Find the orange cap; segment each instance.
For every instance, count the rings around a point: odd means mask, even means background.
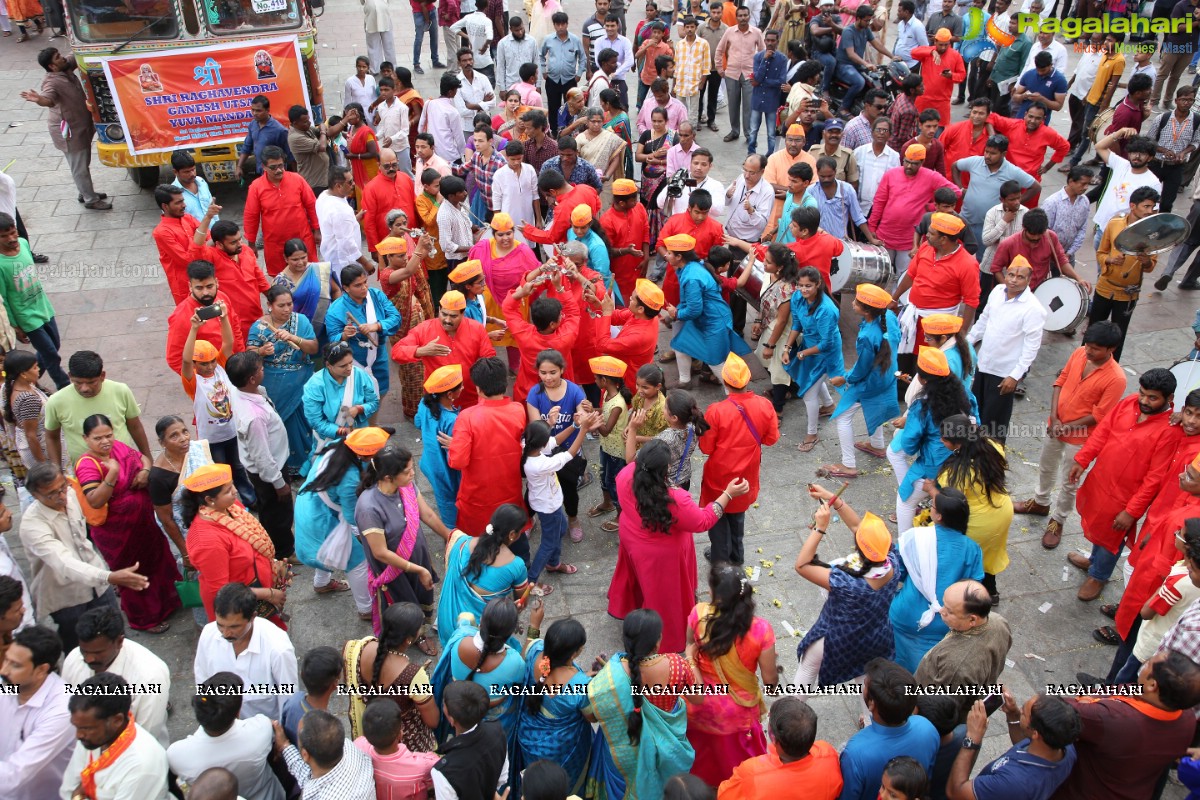
[[[1032,273],[1032,265],[1024,255],[1018,255],[1011,259],[1008,266],[1013,267],[1028,268]]]
[[[463,311],[466,307],[466,300],[464,294],[456,290],[451,290],[444,293],[440,300],[440,308],[450,311]]]
[[[951,335],[960,331],[963,324],[962,318],[952,314],[934,314],[920,318],[921,327],[925,332],[934,335]]]
[[[619,379],[624,377],[628,367],[625,362],[611,356],[591,357],[588,362],[592,372],[597,375],[602,375]]]
[[[663,291],[656,283],[644,278],[640,278],[636,280],[635,289],[635,293],[641,302],[648,307],[654,310],[659,310],[665,305],[665,296]]]
[[[389,438],[389,434],[381,428],[375,427],[366,427],[354,430],[345,438],[345,443],[355,454],[365,457],[372,457],[385,446]]]
[[[794,123],[789,126],[786,132],[786,136],[805,136],[806,134],[804,127],[798,123]]]
[[[881,518],[870,512],[865,512],[855,533],[855,539],[858,549],[868,561],[879,563],[886,559],[891,546],[892,540],[890,532]]]
[[[940,42],[949,42],[952,40],[953,36],[952,32],[946,28],[939,28],[935,34],[935,41]]]
[[[577,226],[583,226],[588,225],[592,222],[593,216],[591,208],[586,204],[579,204],[573,210],[571,214],[571,224]]]
[[[612,189],[613,196],[621,196],[634,195],[639,191],[636,183],[629,179],[619,179],[613,182]]]
[[[856,299],[861,303],[874,308],[885,309],[891,304],[893,298],[888,292],[880,287],[873,284],[865,283],[859,285],[856,289]]]
[[[407,253],[407,242],[402,238],[389,236],[376,244],[376,252],[381,255],[387,255],[403,253]]]
[[[918,369],[930,375],[947,376],[951,373],[944,351],[938,348],[926,346],[920,346],[917,361]]]
[[[490,224],[493,231],[498,232],[505,232],[514,230],[514,223],[510,215],[505,212],[497,212],[493,217]]]
[[[434,394],[448,391],[463,383],[463,367],[459,364],[450,364],[439,367],[428,376],[424,383],[424,388],[427,393]]]
[[[184,486],[190,491],[199,493],[223,485],[232,481],[232,471],[229,465],[217,463],[202,466],[193,471],[184,481]]]
[[[904,158],[911,161],[921,161],[925,160],[927,153],[926,148],[920,144],[912,144],[904,151]]]
[[[219,355],[218,349],[207,340],[197,339],[194,346],[193,363],[204,363],[216,361]]]
[[[482,263],[478,260],[473,259],[462,262],[453,269],[447,276],[451,282],[461,284],[469,282],[478,276],[482,275]]]
[[[674,252],[689,252],[694,250],[696,245],[696,240],[692,236],[685,234],[677,234],[664,239],[664,243],[668,250]]]
[[[953,235],[958,234],[965,226],[965,221],[956,215],[940,212],[932,214],[930,228],[944,234]]]
[[[724,382],[734,388],[740,389],[745,387],[749,382],[751,377],[750,371],[745,361],[739,355],[730,353],[722,369],[722,378]]]

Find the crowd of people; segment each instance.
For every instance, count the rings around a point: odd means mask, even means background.
[[[413,69],[397,65],[387,3],[364,2],[368,52],[345,83],[341,112],[322,121],[256,96],[236,172],[248,183],[241,225],[227,217],[187,151],[172,154],[174,180],[153,190],[162,218],[152,232],[175,306],[166,323],[165,360],[180,382],[180,412],[145,425],[131,389],[106,374],[103,354],[63,347],[9,177],[0,172],[0,345],[5,350],[0,443],[21,503],[20,523],[0,507],[0,532],[17,528],[27,564],[0,551],[0,796],[22,800],[369,798],[1029,798],[1160,797],[1170,772],[1200,792],[1195,709],[1200,699],[1200,396],[1162,367],[1142,372],[1131,395],[1121,357],[1138,298],[1159,259],[1118,248],[1121,231],[1171,207],[1200,162],[1200,122],[1185,75],[1200,27],[1139,43],[1113,32],[1078,39],[1075,69],[1053,33],[1030,30],[1007,1],[879,6],[821,1],[650,3],[629,37],[623,2],[600,0],[580,26],[553,0],[531,0],[520,16],[493,0],[414,2]],[[998,686],[1014,636],[998,609],[1015,515],[1047,517],[1040,544],[1053,551],[1076,511],[1092,551],[1067,553],[1082,603],[1100,599],[1126,550],[1132,571],[1093,637],[1116,650],[1107,676],[1079,675],[1086,696],[1017,698]],[[801,454],[836,432],[840,461],[814,467],[843,490],[808,484],[815,510],[794,556],[797,576],[821,589],[825,605],[799,641],[795,674],[781,666],[773,626],[759,613],[746,516],[764,495],[785,414],[805,416]],[[1049,329],[1072,337],[1086,320],[1080,344],[1056,370],[1033,495],[1013,501],[1007,460],[1013,407]],[[87,210],[112,208],[89,178],[91,123],[71,60],[51,47],[37,55],[46,80],[21,96],[50,110],[50,126]],[[573,617],[545,621],[544,596],[570,590],[584,536],[617,538],[606,611],[620,623],[621,651],[579,664],[590,633]],[[349,593],[364,632],[296,653],[288,600],[304,567],[318,596]],[[170,667],[148,647],[186,607],[197,627],[193,734],[170,740]],[[826,690],[862,693],[861,727],[840,752],[817,737],[817,715],[804,698]],[[864,458],[892,467],[895,507],[866,511],[852,489]],[[740,175],[727,187],[711,175],[721,102],[729,112],[724,143],[746,143]],[[977,753],[994,712],[1002,709],[1012,748],[976,772]],[[413,86],[427,30],[439,96],[424,99]],[[826,562],[817,553],[835,523],[847,527],[854,549]],[[1163,293],[1200,242],[1193,233],[1153,283]],[[1159,16],[1200,25],[1200,0],[1155,4]],[[1112,2],[1079,1],[1058,16],[1125,13]],[[1079,316],[1056,329],[1047,320],[1074,293]],[[877,86],[868,67],[886,59],[904,65]],[[1065,138],[1047,124],[1065,105],[1073,124]],[[423,445],[414,455],[395,432],[411,423]],[[1050,303],[1034,293],[1052,279],[1069,288]],[[1043,179],[1057,166],[1067,185],[1043,194]],[[601,501],[588,507],[580,493],[596,480]],[[1178,287],[1200,289],[1200,261]],[[380,410],[392,391],[404,421]],[[698,383],[722,396],[702,408]]]

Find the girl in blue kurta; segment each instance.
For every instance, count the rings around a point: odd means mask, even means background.
[[[326,347],[324,352],[325,368],[312,376],[304,386],[303,397],[304,417],[314,433],[314,453],[356,428],[367,427],[369,418],[377,412],[380,401],[370,374],[355,364],[350,344],[340,342]],[[302,467],[302,473],[306,475],[311,462]]]
[[[465,318],[473,320],[485,326],[488,322],[484,295],[487,290],[481,261],[474,259],[462,262],[451,271],[448,276],[451,289],[461,292],[466,300],[466,306],[463,312]],[[503,320],[492,320],[497,323],[503,324]]]
[[[967,392],[971,407],[971,415],[978,420],[978,406],[976,398],[970,390],[976,370],[976,364],[973,350],[966,340],[962,327],[963,321],[961,317],[951,314],[935,314],[921,318],[921,324],[924,335],[924,344],[941,349],[946,357],[951,374],[958,376]],[[913,379],[905,394],[905,404],[911,405],[921,388],[921,380]]]
[[[898,575],[903,585],[892,602],[889,613],[895,647],[895,662],[915,673],[921,658],[949,632],[939,613],[944,592],[951,584],[963,580],[981,581],[984,575],[982,552],[978,544],[966,535],[969,518],[969,504],[963,493],[950,487],[942,487],[935,498],[931,510],[933,527],[909,528],[900,537],[898,547],[899,554]]]
[[[426,393],[417,411],[414,423],[420,431],[423,447],[419,468],[431,485],[440,517],[447,528],[454,529],[457,521],[456,501],[462,473],[449,467],[447,462],[448,442],[444,443],[438,437],[451,437],[459,411],[455,404],[463,391],[462,365],[447,365],[434,370],[424,383]]]
[[[400,314],[380,289],[367,286],[367,275],[359,264],[350,264],[342,269],[341,276],[343,292],[330,306],[327,313],[325,334],[327,344],[343,341],[349,343],[356,363],[372,375],[375,380],[379,397],[386,395],[390,381],[387,339],[398,332],[401,322]]]
[[[844,376],[844,363],[839,325],[840,311],[829,294],[819,271],[813,267],[804,267],[799,272],[796,291],[790,297],[791,328],[781,360],[788,373],[798,385],[798,393],[803,397],[808,414],[807,435],[798,448],[801,452],[810,452],[818,441],[817,433],[820,414],[833,411],[833,399],[825,385],[825,380]],[[803,342],[796,345],[802,333]]]
[[[821,467],[819,475],[836,478],[857,478],[855,448],[879,458],[885,458],[884,423],[899,414],[896,385],[897,352],[900,338],[900,330],[897,319],[888,308],[892,301],[891,295],[881,288],[871,284],[862,284],[857,287],[853,310],[863,317],[856,339],[857,361],[847,376],[831,378],[830,383],[835,386],[845,386],[840,402],[834,412],[842,454],[842,462]],[[862,410],[870,440],[869,444],[854,444],[853,415],[858,408]]]
[[[924,480],[935,480],[949,453],[941,438],[941,422],[953,414],[968,414],[971,407],[961,380],[950,372],[946,356],[940,349],[923,346],[919,350],[917,371],[924,384],[921,391],[910,406],[904,426],[895,435],[892,448],[898,457],[915,456],[915,460],[902,474],[897,470],[898,488],[896,506],[896,521],[899,532],[910,529],[919,503],[928,496],[924,489]]]
[[[692,364],[691,358],[700,359],[718,374],[730,352],[744,355],[750,352],[750,347],[733,329],[732,312],[722,296],[718,283],[712,272],[702,263],[694,251],[695,239],[685,234],[678,234],[663,240],[667,249],[666,262],[677,271],[680,287],[680,300],[677,307],[667,306],[667,314],[678,322],[671,344],[672,349],[687,356],[677,359],[681,388],[690,388]]]

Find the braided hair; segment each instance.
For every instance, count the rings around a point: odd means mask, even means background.
[[[632,487],[638,514],[643,525],[648,530],[666,534],[674,521],[670,508],[672,502],[668,489],[668,468],[670,461],[670,451],[668,445],[662,440],[654,439],[644,445],[636,455]]]
[[[641,660],[651,655],[656,649],[662,633],[663,623],[660,615],[652,609],[636,609],[624,619],[622,630],[623,646],[626,653],[632,686],[639,689],[643,684],[640,669]],[[643,721],[641,711],[644,701],[640,692],[635,691],[632,698],[633,710],[627,717],[627,735],[631,745],[635,746],[639,744]]]
[[[887,310],[867,305],[856,300],[859,310],[868,321],[878,321],[883,337],[872,365],[880,374],[886,373],[892,365],[892,356],[891,345],[887,338]]]
[[[371,688],[379,687],[382,668],[388,652],[403,648],[408,641],[417,638],[424,624],[424,613],[418,605],[410,602],[401,602],[390,605],[381,615],[381,633],[377,640],[377,645],[370,684]]]
[[[528,518],[524,511],[514,504],[503,504],[497,508],[483,534],[477,538],[476,544],[462,573],[469,581],[475,581],[480,577],[483,567],[493,563],[513,532],[522,530],[528,522]]]
[[[471,681],[480,670],[489,656],[503,652],[508,639],[515,633],[518,623],[518,612],[514,601],[508,597],[494,599],[488,603],[484,610],[478,631],[483,644],[480,654],[475,665],[471,669],[464,680]]]
[[[742,570],[728,563],[717,563],[710,569],[709,586],[712,597],[712,613],[708,616],[705,640],[699,649],[711,658],[715,659],[729,652],[736,642],[748,633],[754,620],[755,604],[753,597],[753,589]]]
[[[537,683],[538,689],[544,689],[548,672],[554,669],[570,665],[575,654],[585,646],[587,638],[585,628],[576,618],[560,619],[551,624],[545,634],[543,654],[539,661]],[[526,698],[526,708],[531,713],[536,714],[541,711],[544,695],[540,693],[535,693]]]

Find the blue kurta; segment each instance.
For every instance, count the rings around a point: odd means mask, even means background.
[[[305,385],[303,395],[304,416],[319,440],[314,443],[314,451],[322,448],[324,444],[339,438],[337,419],[343,404],[345,382],[337,383],[326,369],[322,369],[311,377]],[[370,376],[362,369],[356,366],[354,370],[355,385],[351,405],[362,405],[363,411],[349,427],[359,428],[368,426],[370,417],[378,411],[380,400]]]
[[[680,300],[676,309],[681,328],[671,341],[672,348],[710,365],[722,365],[731,351],[743,356],[752,351],[748,344],[734,332],[732,312],[722,296],[719,286],[712,274],[700,261],[694,261],[685,265],[679,274]]]
[[[468,299],[463,314],[465,318],[474,320],[482,325],[486,325],[487,321],[486,316],[486,309],[481,297],[472,299]]]
[[[976,371],[976,364],[974,359],[964,368],[957,346],[952,345],[948,350],[943,350],[952,374],[958,376],[961,380],[970,404],[970,413],[973,418],[978,420],[980,416],[977,400],[972,390],[973,379]]]
[[[915,400],[909,408],[905,425],[897,435],[899,442],[898,450],[916,458],[898,488],[898,494],[901,499],[907,501],[912,494],[914,482],[919,479],[935,480],[950,452],[942,442],[940,428],[927,409],[924,396]]]
[[[316,556],[325,539],[343,516],[348,524],[355,525],[356,490],[361,476],[359,465],[353,463],[345,472],[340,481],[325,492],[329,500],[339,507],[340,514],[325,503],[318,493],[305,490],[315,477],[316,469],[313,469],[295,499],[295,537],[297,557],[306,565],[316,568],[325,568],[317,561]],[[352,569],[363,561],[364,555],[358,536],[353,536],[350,556],[346,569]]]
[[[907,580],[908,572],[902,558],[896,558],[898,575],[903,585],[892,602],[889,613],[895,647],[895,662],[914,673],[924,654],[941,641],[949,630],[940,615],[935,615],[929,625],[918,630],[918,622],[930,605],[918,590],[914,581]],[[984,575],[982,552],[978,544],[965,535],[953,530],[935,526],[937,542],[937,568],[936,591],[939,601],[946,590],[952,583],[967,579],[981,581]]]
[[[439,432],[452,435],[459,410],[442,408],[439,416],[436,420],[423,399],[418,408],[414,423],[420,431],[423,449],[419,464],[420,470],[431,484],[441,520],[449,528],[454,529],[457,521],[457,510],[456,503],[461,477],[460,471],[449,467],[447,461],[447,450],[436,440]]]
[[[823,293],[814,311],[799,292],[791,294],[790,303],[792,330],[801,332],[801,336],[797,341],[797,350],[804,350],[818,346],[819,352],[801,360],[791,353],[786,369],[799,386],[798,395],[803,396],[823,374],[828,378],[843,376],[845,372],[839,323],[840,315],[838,307],[828,295]]]
[[[860,324],[856,342],[857,360],[852,370],[846,376],[847,381],[840,400],[832,415],[836,417],[850,409],[854,403],[861,403],[868,434],[872,433],[885,422],[898,416],[900,412],[896,385],[897,355],[900,337],[900,328],[896,316],[890,310],[885,312],[887,332],[886,339],[890,347],[890,360],[882,369],[876,366],[875,360],[885,336],[879,319],[871,321],[863,320]]]
[[[376,359],[370,370],[378,383],[378,392],[381,397],[388,391],[390,381],[388,337],[397,334],[401,324],[400,313],[380,289],[371,286],[368,290],[373,301],[377,320],[383,329],[372,334],[378,344]],[[353,315],[359,325],[367,325],[366,300],[361,303],[355,302],[345,291],[331,303],[326,315],[325,344],[341,341],[349,313]],[[359,334],[349,340],[355,362],[363,368],[367,367],[369,341],[365,335]]]

